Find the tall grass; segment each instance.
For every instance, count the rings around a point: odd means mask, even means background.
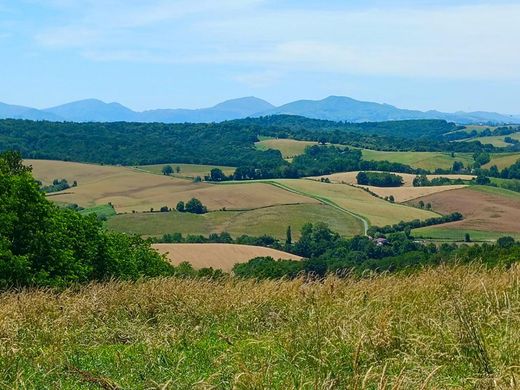
[[[221,281],[166,279],[88,285],[59,293],[42,290],[5,293],[0,296],[0,388],[47,388],[157,389],[161,388],[312,389],[350,388],[359,389],[518,388],[520,384],[520,266],[509,270],[486,269],[475,266],[457,266],[431,269],[410,275],[388,275],[358,280],[329,278],[322,282],[288,281],[245,281],[233,279]]]

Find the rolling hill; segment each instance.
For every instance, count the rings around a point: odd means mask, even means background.
[[[308,118],[352,122],[367,122],[397,120],[426,119],[439,119],[462,124],[484,123],[489,124],[520,123],[520,115],[507,115],[491,112],[465,112],[445,113],[433,110],[423,112],[416,110],[402,109],[391,105],[357,100],[349,97],[337,96],[330,96],[321,100],[299,100],[276,107],[264,100],[254,97],[246,97],[224,101],[212,107],[197,109],[156,109],[140,112],[132,110],[116,102],[108,103],[95,99],[88,99],[69,103],[55,107],[41,110],[28,107],[16,106],[0,103],[0,118],[86,122],[116,122],[120,121],[178,123],[190,122],[195,123],[206,123],[253,117],[284,114],[304,116]]]

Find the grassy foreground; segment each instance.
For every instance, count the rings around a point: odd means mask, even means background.
[[[230,280],[219,281],[162,279],[131,283],[95,284],[58,293],[42,290],[0,294],[0,388],[106,388],[226,388],[249,389],[272,388],[284,389],[297,388],[320,389],[343,388],[362,389],[517,388],[520,377],[520,268],[504,270],[467,266],[430,269],[411,275],[381,276],[359,280],[329,278],[321,283],[306,283],[302,280],[261,282]]]

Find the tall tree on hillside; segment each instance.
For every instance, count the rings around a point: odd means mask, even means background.
[[[290,250],[292,246],[292,235],[291,226],[289,226],[287,227],[286,236],[286,241],[285,246],[287,251],[291,251]]]

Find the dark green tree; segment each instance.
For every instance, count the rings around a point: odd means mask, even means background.
[[[164,176],[165,175],[169,176],[173,174],[173,167],[172,169],[171,165],[166,165],[162,168],[162,172]]]

